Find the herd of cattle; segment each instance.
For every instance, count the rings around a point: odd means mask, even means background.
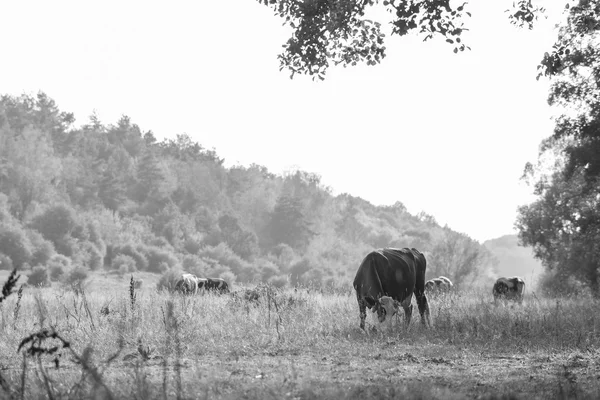
[[[366,315],[366,308],[377,314],[378,322],[384,322],[387,315],[392,316],[398,312],[399,307],[403,307],[406,325],[410,323],[413,309],[412,298],[414,293],[421,318],[421,322],[425,325],[430,325],[430,313],[428,299],[426,293],[446,293],[452,291],[453,283],[446,277],[442,276],[425,282],[426,266],[426,260],[424,255],[415,248],[385,248],[372,251],[362,261],[356,274],[353,284],[359,305],[360,327],[364,330]],[[221,294],[230,292],[228,283],[220,278],[200,278],[185,272],[175,283],[174,290],[184,294],[195,294],[207,291],[214,291]],[[501,277],[494,283],[492,291],[495,301],[503,299],[522,302],[525,283],[520,277]],[[257,300],[258,296],[254,297],[245,295],[246,300]],[[247,290],[246,294],[252,294],[257,291]]]

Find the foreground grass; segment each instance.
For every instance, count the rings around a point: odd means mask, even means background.
[[[467,292],[430,299],[434,328],[424,330],[417,315],[408,330],[397,321],[380,325],[370,320],[366,333],[358,328],[358,309],[353,291],[342,294],[324,294],[302,290],[263,295],[258,303],[236,300],[229,296],[184,297],[156,291],[151,287],[131,291],[121,282],[101,291],[90,288],[82,293],[60,288],[23,290],[21,299],[14,293],[0,304],[0,397],[27,398],[328,398],[469,398],[473,397],[508,398],[596,398],[600,392],[598,359],[600,304],[587,298],[553,300],[528,297],[522,306],[493,304],[490,292]],[[17,352],[24,337],[52,327],[70,347],[55,339],[28,342]],[[57,347],[56,353],[23,357],[24,350]]]

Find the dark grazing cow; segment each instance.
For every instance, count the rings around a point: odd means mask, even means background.
[[[204,286],[205,290],[208,290],[215,291],[222,294],[223,293],[229,293],[229,286],[225,280],[221,278],[206,278],[206,283],[205,281]]]
[[[498,278],[493,287],[493,295],[495,301],[502,299],[511,300],[515,300],[522,303],[525,284],[524,280],[519,277],[515,276],[513,277],[504,277]]]
[[[365,329],[366,308],[372,309],[372,312],[377,312],[379,322],[385,321],[387,314],[393,314],[400,304],[403,308],[405,313],[405,323],[409,325],[412,315],[413,307],[411,303],[414,291],[423,325],[430,325],[428,301],[424,291],[425,282],[426,262],[424,255],[414,248],[408,249],[385,248],[372,251],[366,256],[360,265],[353,283],[359,305],[360,319],[360,328]]]
[[[179,292],[183,294],[196,294],[198,290],[198,279],[195,275],[187,273],[183,273],[178,280],[175,285],[175,291]]]

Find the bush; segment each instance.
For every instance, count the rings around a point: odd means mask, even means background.
[[[161,291],[162,290],[173,291],[176,283],[183,273],[182,269],[171,269],[163,273],[157,284],[157,290]]]
[[[0,230],[0,253],[2,253],[9,257],[12,261],[13,266],[18,269],[23,268],[23,264],[30,262],[32,257],[32,247],[30,242],[24,231],[20,227],[9,225],[4,225]]]
[[[291,284],[295,286],[302,281],[302,275],[309,271],[312,268],[310,260],[306,258],[304,258],[298,262],[294,264],[290,267],[290,276]]]
[[[236,282],[237,278],[235,274],[230,271],[226,272],[225,272],[219,275],[219,277],[225,280],[229,285],[230,290],[231,290],[234,283]]]
[[[70,235],[75,228],[77,224],[75,213],[71,207],[62,204],[50,207],[40,214],[33,218],[29,226],[38,231],[47,239],[53,242],[56,246],[58,248],[57,242],[61,239]]]
[[[56,254],[48,261],[48,268],[50,272],[50,276],[51,280],[55,281],[59,281],[64,276],[65,272],[71,268],[71,259],[68,258],[60,254]]]
[[[224,243],[220,243],[217,247],[207,247],[201,250],[199,254],[202,258],[209,258],[217,261],[220,265],[228,267],[238,278],[241,281],[248,282],[260,278],[260,272],[253,266],[236,254]]]
[[[196,237],[188,237],[185,241],[183,245],[184,250],[191,254],[195,254],[194,255],[198,253],[202,247],[202,239],[194,238]]]
[[[53,241],[55,248],[58,253],[63,255],[67,257],[73,257],[77,252],[77,242],[71,237],[64,237]]]
[[[288,283],[288,278],[285,276],[274,276],[268,279],[268,283],[278,288],[282,288],[286,286]]]
[[[268,260],[261,260],[261,265],[260,269],[261,279],[262,282],[267,282],[271,277],[279,275],[280,271],[279,272],[279,267],[274,263]]]
[[[27,283],[32,286],[38,287],[49,286],[50,284],[47,267],[41,266],[34,267],[29,275]]]
[[[111,265],[111,269],[120,271],[118,273],[124,274],[130,272],[136,272],[136,263],[135,259],[125,254],[121,254],[114,258]]]
[[[143,271],[147,270],[149,265],[147,257],[143,253],[143,249],[131,243],[127,243],[122,245],[112,245],[108,246],[107,251],[107,261],[108,265],[113,265],[113,259],[121,255],[125,255],[131,257],[135,261],[135,265],[138,270]]]
[[[43,236],[37,231],[29,229],[27,233],[33,248],[32,253],[31,262],[30,260],[31,265],[43,265],[47,264],[49,260],[55,253],[55,251],[53,243],[43,238]]]
[[[50,279],[53,281],[59,281],[64,275],[64,269],[62,265],[58,264],[53,264],[55,265],[49,265],[48,270],[49,268],[50,274]]]
[[[95,245],[90,242],[84,242],[81,246],[75,257],[77,263],[91,270],[96,270],[100,269],[103,265],[104,261],[104,257],[96,247]]]
[[[67,274],[65,278],[64,283],[70,286],[81,286],[86,279],[87,279],[89,275],[89,271],[82,267],[76,267]]]
[[[13,268],[13,263],[11,259],[6,255],[2,253],[0,253],[0,270],[12,270]]]
[[[170,251],[151,246],[149,246],[144,248],[148,262],[148,271],[150,272],[161,273],[168,269],[173,267],[178,264],[177,258]]]

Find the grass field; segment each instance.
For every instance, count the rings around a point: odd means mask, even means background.
[[[397,320],[380,325],[369,315],[366,333],[359,329],[358,309],[353,291],[335,294],[291,290],[263,295],[257,304],[224,296],[209,295],[190,298],[155,291],[156,276],[144,276],[144,287],[131,293],[126,279],[97,275],[82,294],[66,288],[23,289],[21,299],[15,292],[0,304],[0,398],[111,399],[355,399],[568,398],[600,398],[599,326],[600,303],[587,298],[544,299],[527,292],[523,305],[494,305],[489,292],[462,292],[430,299],[433,328],[421,327],[416,310],[408,330]],[[18,351],[23,339],[34,333],[53,328],[69,347],[58,339],[31,339]],[[58,347],[53,355],[40,348]]]

